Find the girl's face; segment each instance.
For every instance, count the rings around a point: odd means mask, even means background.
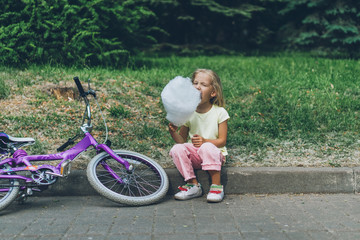
[[[212,85],[212,81],[210,77],[210,76],[205,73],[200,72],[200,73],[197,74],[193,82],[193,86],[198,90],[200,91],[201,95],[201,100],[200,104],[210,102],[210,99],[216,96],[216,93],[214,88]]]

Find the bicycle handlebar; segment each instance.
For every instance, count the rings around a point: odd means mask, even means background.
[[[81,97],[85,97],[86,95],[78,77],[74,77],[74,80],[76,84],[79,91]]]
[[[96,100],[96,96],[95,91],[90,88],[90,84],[89,86],[89,90],[86,92],[85,92],[81,83],[78,77],[77,76],[73,78],[76,84],[79,91],[80,95],[84,100],[86,107],[84,115],[81,129],[85,132],[92,128],[91,121],[91,111],[90,107],[89,100],[87,97],[88,94],[93,95]],[[87,125],[84,125],[85,121],[86,118],[87,120]]]
[[[101,113],[102,114],[100,107],[98,103],[95,90],[91,89],[90,84],[90,79],[89,82],[89,88],[87,92],[85,92],[81,83],[79,79],[76,75],[73,79],[75,82],[81,97],[83,98],[86,106],[86,108],[83,116],[82,125],[80,128],[84,133],[87,132],[91,132],[92,128],[91,119],[91,110],[89,102],[89,100],[86,95],[92,95],[97,103]],[[75,137],[67,139],[69,140],[57,149],[58,151],[62,151],[63,150],[70,145],[74,144],[74,140],[80,135],[76,135]],[[106,145],[110,144],[107,139],[107,135],[108,137],[106,122],[104,116],[102,115],[103,116],[106,132],[106,137],[104,143],[106,143]],[[84,123],[87,118],[87,124]]]

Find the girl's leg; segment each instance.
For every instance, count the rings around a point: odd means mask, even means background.
[[[201,160],[202,158],[202,169],[208,171],[211,177],[212,181],[213,185],[214,184],[220,185],[221,169],[222,164],[225,158],[224,157],[221,152],[214,144],[210,143],[205,143],[199,148],[198,153],[198,154]]]
[[[210,170],[208,171],[212,181],[212,184],[219,185],[221,185],[221,172],[219,171],[214,170]]]
[[[212,181],[207,199],[208,202],[221,202],[224,197],[224,192],[223,187],[221,184],[221,166],[224,160],[224,157],[219,149],[214,145],[210,143],[204,143],[200,148],[198,152],[199,156],[203,161],[202,165],[202,169],[208,171],[211,177]]]
[[[196,177],[194,170],[194,169],[198,169],[201,168],[201,162],[200,158],[199,158],[196,150],[197,150],[193,145],[192,143],[185,143],[183,144],[177,144],[173,146],[173,147],[170,151],[170,155],[173,159],[174,163],[186,182],[196,184],[198,183]]]
[[[179,187],[179,192],[174,195],[174,198],[178,200],[186,200],[202,196],[202,189],[196,178],[196,176],[194,172],[194,168],[200,168],[201,166],[199,157],[197,156],[196,149],[191,143],[186,143],[184,144],[177,144],[171,149],[170,154],[177,168],[187,183],[186,185]]]

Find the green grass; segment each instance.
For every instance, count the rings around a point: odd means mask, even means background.
[[[4,79],[0,78],[0,99],[2,99],[6,98],[9,94],[10,93],[10,89],[5,83]]]
[[[132,150],[157,158],[168,159],[167,153],[173,143],[167,131],[167,123],[159,94],[168,81],[179,75],[188,77],[197,68],[209,68],[215,70],[222,79],[227,110],[230,114],[228,144],[230,155],[242,154],[246,156],[244,162],[252,160],[261,163],[269,149],[273,149],[286,142],[293,144],[301,143],[303,148],[311,145],[318,146],[318,154],[325,156],[330,155],[329,151],[351,148],[356,141],[360,128],[358,121],[360,114],[360,62],[353,60],[334,60],[298,55],[282,55],[269,57],[220,56],[210,57],[168,57],[156,58],[146,57],[134,59],[134,66],[126,69],[76,69],[46,66],[32,66],[24,70],[0,67],[0,85],[2,86],[0,94],[0,130],[16,136],[42,136],[49,146],[60,144],[77,131],[78,122],[83,110],[79,101],[57,100],[45,90],[47,84],[73,86],[72,77],[78,75],[83,82],[90,77],[94,88],[100,90],[98,94],[102,107],[106,113],[113,145]],[[10,113],[2,111],[3,106],[20,95],[25,96],[22,100],[28,107]],[[95,128],[94,133],[101,138],[105,134],[99,117],[94,121],[99,128]],[[237,159],[230,156],[228,164],[236,164]],[[327,162],[331,166],[340,166],[338,162],[332,160]],[[325,151],[321,150],[324,145],[328,146]]]

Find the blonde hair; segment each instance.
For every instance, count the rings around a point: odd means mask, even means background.
[[[204,73],[208,75],[211,79],[211,85],[213,86],[216,93],[216,96],[210,99],[210,102],[220,107],[224,107],[225,105],[225,99],[224,101],[222,86],[221,81],[218,75],[213,71],[209,69],[197,69],[192,75],[192,82],[194,81],[198,73]]]

